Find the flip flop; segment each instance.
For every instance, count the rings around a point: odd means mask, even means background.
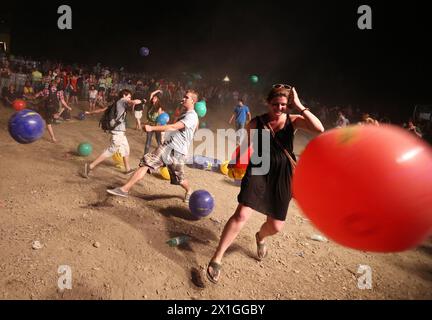
[[[207,269],[207,277],[209,281],[215,284],[217,284],[219,280],[218,277],[220,276],[221,268],[222,268],[221,264],[211,261],[208,266]],[[210,272],[210,266],[213,270],[213,272]]]
[[[265,243],[260,243],[259,236],[259,232],[257,232],[255,236],[256,238],[257,250],[257,254],[258,258],[260,261],[267,257],[268,252],[267,247]]]

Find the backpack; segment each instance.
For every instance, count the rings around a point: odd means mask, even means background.
[[[126,111],[119,117],[118,117],[117,113],[117,109],[116,107],[118,100],[116,100],[110,105],[108,107],[103,114],[99,122],[99,127],[106,132],[109,131],[113,131],[115,127],[117,127],[121,122],[121,118],[125,115]]]

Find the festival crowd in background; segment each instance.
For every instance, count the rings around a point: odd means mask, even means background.
[[[103,66],[99,63],[94,66],[86,66],[79,64],[68,65],[52,61],[37,61],[27,58],[2,55],[0,59],[0,86],[2,101],[6,106],[10,106],[15,99],[22,98],[28,101],[29,107],[37,107],[37,94],[47,89],[52,81],[56,81],[59,94],[59,108],[62,120],[69,120],[71,116],[70,111],[81,101],[88,101],[88,112],[103,107],[115,100],[120,90],[127,89],[134,93],[139,89],[139,98],[149,100],[150,94],[156,91],[163,110],[171,115],[173,121],[179,114],[179,103],[187,90],[193,88],[200,93],[200,99],[206,101],[209,111],[226,110],[234,109],[234,116],[239,107],[246,106],[248,111],[239,115],[245,122],[247,112],[254,114],[259,113],[265,104],[262,94],[251,86],[236,86],[232,83],[223,81],[215,82],[207,81],[198,74],[189,74],[183,73],[174,78],[169,79],[160,75],[128,72],[122,68],[118,68]],[[330,107],[315,100],[306,98],[303,102],[314,111],[322,122],[326,129],[337,127],[344,127],[350,124],[367,124],[378,125],[382,123],[391,123],[390,116],[348,105],[344,107],[340,106],[334,106]],[[431,142],[432,130],[432,120],[423,119],[415,123],[413,119],[408,119],[405,123],[399,124],[417,136]],[[140,111],[146,113],[143,106],[138,106],[134,116],[137,117],[137,130],[140,125]],[[232,122],[228,114],[226,121]],[[243,125],[236,122],[237,127]],[[55,121],[61,121],[59,116]]]

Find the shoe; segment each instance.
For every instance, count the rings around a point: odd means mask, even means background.
[[[266,244],[261,242],[259,235],[259,232],[257,232],[255,236],[256,240],[257,248],[257,252],[258,260],[261,261],[265,258],[266,258],[268,254],[268,250]]]
[[[222,265],[213,261],[211,261],[208,266],[207,269],[207,276],[208,280],[215,284],[217,284],[220,276]]]
[[[87,163],[85,163],[83,171],[81,173],[82,177],[88,179],[89,177],[89,175],[91,171],[90,167],[89,169],[89,164]]]
[[[109,189],[106,190],[109,194],[117,196],[126,197],[124,198],[128,197],[128,192],[125,192],[121,190],[121,188],[117,187],[119,188]]]
[[[185,195],[184,199],[184,203],[189,203],[190,197],[192,193],[192,191],[188,192],[186,192]]]

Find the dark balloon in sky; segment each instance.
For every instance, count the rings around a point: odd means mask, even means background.
[[[140,48],[139,52],[141,56],[148,56],[150,52],[150,51],[147,47],[144,47]]]

